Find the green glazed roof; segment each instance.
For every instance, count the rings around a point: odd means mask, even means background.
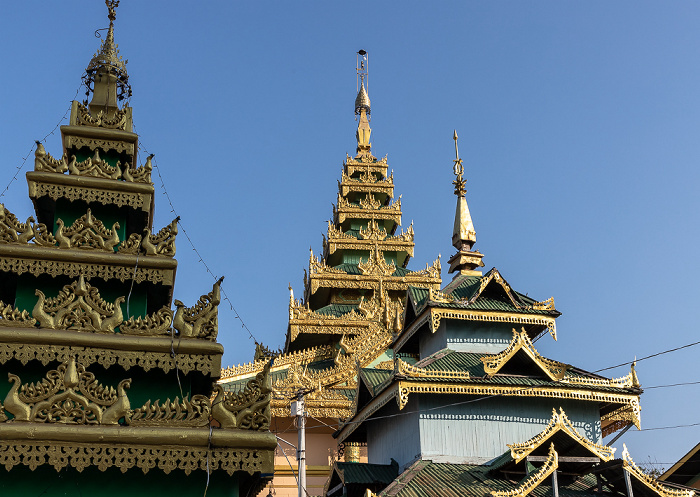
[[[354,310],[358,309],[358,305],[344,304],[330,304],[315,311],[317,314],[327,315],[335,317],[339,317],[349,313]]]
[[[353,484],[368,484],[379,483],[390,484],[398,475],[398,464],[390,464],[386,465],[382,464],[356,463],[350,462],[336,462],[337,471],[342,472],[342,477],[344,485]]]

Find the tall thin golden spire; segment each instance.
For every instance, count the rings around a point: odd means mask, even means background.
[[[126,66],[127,61],[123,60],[119,54],[118,47],[114,40],[114,22],[116,18],[116,9],[119,4],[119,0],[105,0],[108,11],[109,26],[107,36],[102,42],[100,47],[91,60],[86,69],[83,80],[87,88],[87,93],[93,92],[93,97],[90,103],[90,113],[101,111],[108,115],[116,111],[118,107],[118,102],[131,96],[131,88],[129,84]]]
[[[454,161],[453,171],[456,177],[453,183],[455,187],[454,193],[457,197],[457,204],[452,239],[453,246],[459,251],[448,261],[450,264],[449,274],[458,271],[462,274],[467,274],[474,271],[476,267],[484,266],[481,259],[484,255],[476,251],[471,250],[476,241],[476,233],[466,199],[466,181],[463,177],[464,171],[463,160],[459,157],[458,144],[458,137],[455,129],[453,136],[455,144],[455,150],[456,158]]]
[[[359,121],[356,135],[357,139],[357,157],[366,156],[371,156],[371,145],[370,141],[371,133],[371,129],[369,125],[369,117],[371,113],[371,109],[370,100],[365,85],[366,80],[368,76],[368,57],[367,52],[360,49],[357,53],[357,65],[356,70],[358,78],[358,93],[355,102],[355,115],[359,115]]]

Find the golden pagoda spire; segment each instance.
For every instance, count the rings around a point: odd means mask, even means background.
[[[454,192],[457,197],[457,204],[452,239],[453,246],[459,251],[449,261],[450,265],[449,274],[458,271],[462,274],[468,274],[467,272],[478,273],[473,271],[476,267],[483,266],[481,259],[484,256],[477,251],[471,250],[476,241],[476,234],[466,199],[466,181],[463,177],[464,170],[463,161],[459,158],[458,143],[458,137],[455,129],[453,137],[455,144],[456,159],[454,161],[453,171],[456,177],[452,184],[455,186]]]
[[[368,61],[367,52],[363,50],[358,50],[357,64],[356,71],[359,78],[359,90],[355,102],[355,115],[359,115],[359,122],[356,135],[357,139],[357,158],[364,156],[371,156],[371,142],[370,144],[371,129],[369,125],[369,118],[371,111],[370,100],[365,85],[365,81],[368,75]]]
[[[105,0],[108,11],[109,26],[107,36],[102,42],[100,48],[92,58],[86,69],[83,80],[87,88],[87,95],[92,92],[93,96],[89,106],[91,114],[96,114],[102,111],[105,115],[109,116],[118,110],[117,102],[131,96],[131,88],[129,84],[126,66],[127,61],[123,60],[119,54],[118,46],[114,40],[114,22],[116,18],[116,9],[119,4],[119,0]]]

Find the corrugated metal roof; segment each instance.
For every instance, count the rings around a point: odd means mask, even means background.
[[[379,495],[389,497],[462,497],[466,496],[483,497],[493,491],[506,491],[515,489],[516,485],[492,470],[492,466],[480,466],[460,464],[433,463],[429,461],[417,461],[399,476],[384,490]],[[559,489],[560,496],[575,497],[592,497],[600,495],[588,489],[595,488],[595,477],[587,476],[564,484],[560,480]],[[552,493],[551,480],[549,478],[529,493],[535,497],[551,497]]]

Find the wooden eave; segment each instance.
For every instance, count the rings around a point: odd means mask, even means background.
[[[78,125],[64,125],[60,127],[63,142],[64,152],[73,147],[81,148],[83,146],[82,139],[92,140],[95,147],[102,148],[105,152],[112,149],[118,152],[125,152],[129,154],[133,157],[134,162],[136,161],[138,146],[138,134],[128,131],[90,126]]]
[[[30,273],[34,275],[49,274],[54,277],[58,275],[66,275],[73,278],[83,275],[88,278],[99,277],[105,280],[118,279],[123,282],[133,279],[137,282],[146,281],[172,287],[174,285],[177,262],[174,258],[158,256],[133,255],[94,250],[70,249],[61,249],[57,247],[46,247],[30,244],[0,244],[0,270],[17,274]]]
[[[410,285],[426,287],[439,288],[441,282],[440,278],[435,278],[428,276],[417,274],[408,274],[404,276],[357,275],[342,273],[323,272],[323,273],[312,273],[309,278],[309,288],[312,295],[320,288],[343,288],[378,289],[380,280],[385,290],[406,290],[407,286]]]
[[[126,206],[139,209],[152,215],[154,206],[154,189],[153,184],[139,183],[87,176],[82,176],[51,172],[28,171],[26,175],[30,198],[35,202],[42,197],[47,196],[55,200],[65,198],[72,201],[79,199],[88,202],[95,202],[107,205]]]
[[[335,220],[336,224],[341,224],[349,219],[374,220],[388,220],[394,222],[396,226],[401,224],[402,213],[400,209],[396,209],[388,206],[384,206],[377,209],[364,208],[359,206],[343,206],[335,208]]]
[[[268,431],[259,431],[202,427],[150,426],[146,427],[101,425],[73,425],[27,422],[8,422],[0,424],[0,448],[8,449],[20,445],[25,448],[60,447],[86,450],[89,454],[94,452],[94,458],[88,456],[86,465],[120,465],[119,457],[109,456],[102,459],[98,454],[110,451],[128,453],[132,465],[145,468],[153,467],[154,452],[183,451],[193,451],[191,463],[196,463],[193,469],[202,469],[201,464],[193,458],[208,451],[221,462],[235,453],[250,451],[256,455],[240,467],[228,467],[229,474],[241,470],[250,473],[274,473],[274,453],[277,443],[276,436]],[[31,458],[16,457],[13,465],[26,464]],[[68,463],[70,451],[66,450],[64,464]],[[216,464],[222,470],[223,464]]]
[[[366,163],[349,160],[344,163],[345,171],[348,176],[352,176],[355,172],[370,173],[379,173],[383,178],[387,177],[388,164],[385,162],[380,162]]]
[[[221,372],[221,358],[225,349],[221,344],[208,340],[191,338],[183,339],[174,339],[168,336],[135,336],[116,333],[93,333],[74,330],[56,330],[31,327],[14,327],[3,322],[0,328],[0,364],[12,358],[25,362],[32,359],[37,359],[46,362],[53,360],[62,360],[65,356],[85,354],[95,356],[90,362],[98,362],[105,368],[115,365],[128,369],[131,365],[140,366],[144,369],[163,369],[167,372],[177,367],[185,372],[196,369],[217,379]],[[186,362],[193,363],[188,366]]]
[[[442,319],[460,319],[470,321],[501,322],[513,323],[514,326],[524,326],[531,340],[550,327],[555,327],[555,317],[538,314],[532,314],[517,312],[491,311],[433,307],[429,301],[427,305],[423,310],[410,324],[404,326],[403,331],[396,338],[392,347],[397,352],[422,328],[426,325],[432,334],[437,330]],[[407,299],[409,305],[413,306],[411,299]]]
[[[364,182],[358,179],[348,178],[344,178],[342,182],[339,181],[339,189],[340,193],[343,197],[347,196],[350,192],[367,193],[385,193],[389,198],[393,198],[393,194],[394,186],[393,182],[388,179],[371,182]]]
[[[377,244],[383,252],[391,251],[400,252],[405,252],[408,256],[402,266],[404,269],[408,261],[408,257],[414,257],[414,241],[405,241],[388,236],[386,240],[370,240],[354,238],[329,238],[326,243],[328,255],[332,255],[338,250],[372,250]]]

